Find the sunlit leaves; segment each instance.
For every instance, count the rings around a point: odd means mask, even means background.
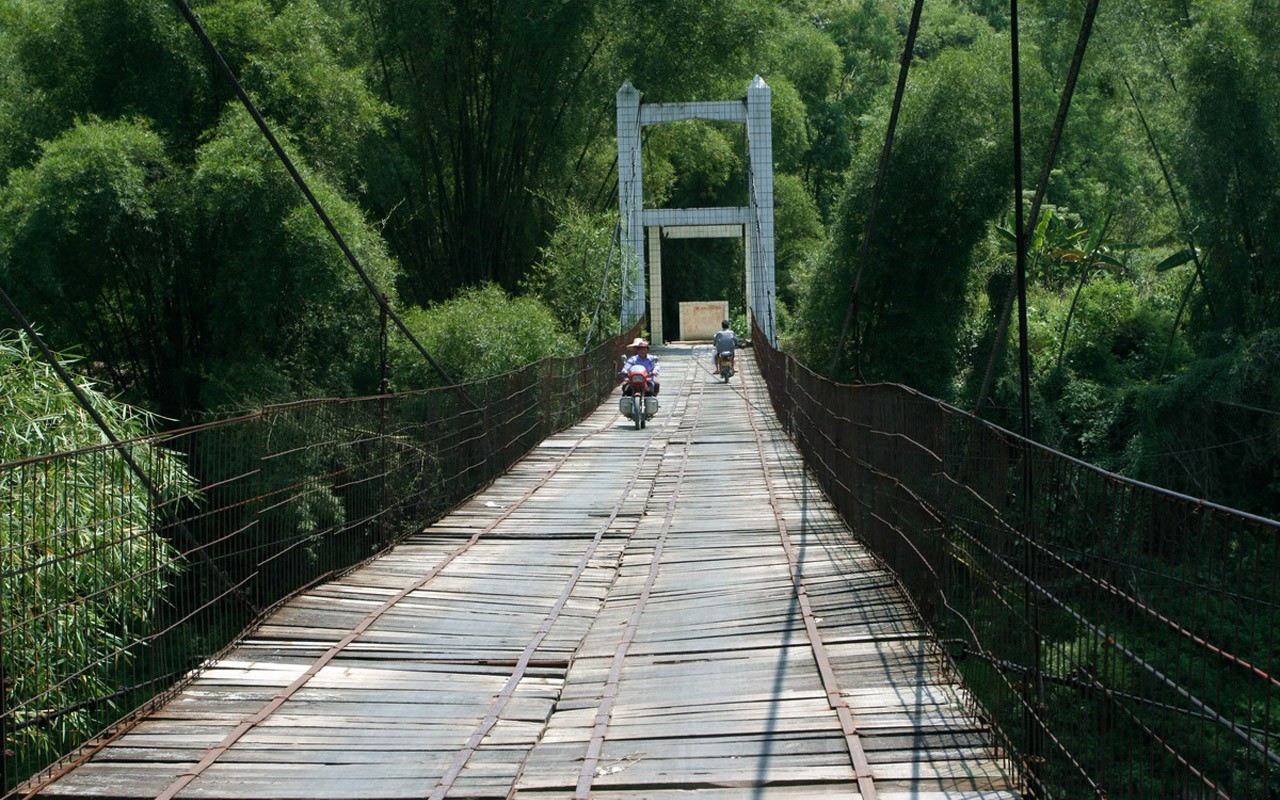
[[[0,152],[0,191],[0,270],[19,303],[59,345],[82,348],[97,373],[139,401],[175,417],[297,394],[340,394],[371,386],[378,329],[376,305],[237,102],[174,7],[140,0],[3,0],[0,5],[0,63],[13,67],[0,78],[0,135],[9,130]],[[219,0],[194,5],[211,33],[347,237],[385,292],[395,292],[391,261],[358,210],[330,187],[359,191],[363,148],[378,131],[387,111],[365,84],[366,56],[350,49],[352,16],[314,2],[267,3],[260,0]]]
[[[1201,329],[1218,330],[1233,328],[1248,335],[1280,323],[1280,257],[1269,243],[1280,236],[1280,198],[1274,189],[1280,182],[1280,90],[1274,76],[1265,69],[1262,53],[1274,48],[1274,43],[1258,38],[1246,3],[1205,4],[1200,23],[1193,28],[1183,49],[1182,93],[1186,106],[1185,146],[1176,162],[1180,179],[1186,183],[1192,208],[1202,223],[1196,237],[1210,250],[1207,301],[1196,318]]]
[[[100,447],[107,438],[24,335],[4,330],[0,335],[0,464],[50,453],[99,446],[98,450],[50,462],[37,461],[0,468],[0,491],[8,500],[0,509],[0,552],[6,620],[3,646],[4,672],[13,685],[4,687],[11,723],[32,723],[46,710],[85,707],[47,723],[29,726],[15,734],[31,741],[33,752],[46,744],[57,753],[57,738],[88,734],[97,729],[89,711],[100,700],[108,707],[120,674],[141,652],[118,649],[128,631],[145,632],[168,582],[180,567],[169,544],[154,532],[155,507],[147,489],[115,449]],[[156,445],[130,446],[129,451],[163,497],[188,493],[192,482],[181,459]],[[155,424],[150,416],[102,395],[86,380],[79,386],[120,439],[140,435]]]
[[[409,326],[444,369],[455,381],[464,382],[501,374],[550,356],[576,355],[582,348],[560,330],[552,311],[532,296],[512,297],[495,285],[487,284],[460,292],[455,298],[425,309],[409,311],[405,316]],[[411,389],[440,383],[416,349],[402,337],[392,337],[393,369],[396,388]]]
[[[91,121],[77,125],[43,146],[40,159],[30,167],[14,171],[0,194],[0,269],[20,306],[45,326],[55,341],[89,347],[91,355],[115,371],[118,380],[146,369],[132,336],[144,335],[152,321],[145,314],[168,282],[171,268],[168,244],[176,223],[171,165],[162,141],[143,121]]]
[[[1192,261],[1196,254],[1191,248],[1185,248],[1177,251],[1155,265],[1154,270],[1157,272],[1163,272]]]
[[[998,39],[990,36],[981,46],[948,52],[919,73],[907,94],[866,265],[861,273],[859,330],[861,367],[867,379],[903,381],[926,391],[942,393],[956,365],[957,338],[966,310],[961,302],[975,244],[985,236],[987,223],[1003,207],[1010,180],[1007,172],[1008,142],[1001,130],[1004,63]],[[864,147],[858,157],[828,251],[819,262],[802,303],[800,345],[815,363],[827,364],[844,320],[860,261],[860,246],[879,156],[879,144]]]
[[[552,310],[561,325],[585,346],[590,333],[593,344],[619,332],[619,318],[616,310],[621,306],[621,256],[616,239],[616,214],[592,214],[576,204],[568,204],[558,216],[558,223],[547,244],[540,251],[540,256],[521,285]]]
[[[343,26],[345,18],[332,15],[313,0],[296,0],[276,9],[255,0],[215,3],[203,11],[209,32],[232,63],[243,84],[270,118],[288,124],[300,153],[319,166],[323,166],[332,178],[355,187],[361,175],[360,157],[378,132],[389,111],[365,81],[365,55],[347,52],[354,46]]]
[[[336,244],[270,152],[245,113],[232,110],[214,137],[199,151],[191,188],[203,234],[193,255],[207,298],[204,320],[218,334],[208,345],[205,357],[218,366],[203,394],[205,406],[239,406],[265,388],[254,383],[275,375],[266,382],[282,397],[319,388],[327,394],[352,394],[359,387],[368,390],[377,367],[375,350],[379,329],[378,307]],[[327,186],[320,176],[311,174],[309,183],[376,284],[389,289],[393,286],[392,266],[379,239],[366,227],[357,208]],[[247,374],[232,366],[255,367]]]

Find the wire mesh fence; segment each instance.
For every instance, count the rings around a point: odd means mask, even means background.
[[[21,783],[149,703],[163,699],[275,604],[300,590],[359,563],[436,519],[499,475],[548,435],[584,418],[617,386],[618,356],[635,330],[576,358],[550,359],[492,379],[460,386],[365,398],[316,400],[276,406],[242,417],[131,441],[0,465],[0,741],[4,742],[2,797],[16,796]],[[145,481],[128,466],[125,452],[141,467]]]
[[[1028,795],[1057,798],[1280,798],[1280,587],[1280,524],[1123,478],[1031,442],[900,385],[835,385],[756,338],[757,357],[776,409],[825,491],[856,533],[896,572],[963,675],[976,711],[993,721],[1001,745],[1025,779]]]

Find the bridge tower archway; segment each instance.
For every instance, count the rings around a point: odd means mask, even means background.
[[[646,272],[648,279],[649,326],[655,343],[663,342],[662,312],[661,243],[663,238],[698,238],[743,237],[747,313],[776,347],[776,308],[773,169],[771,119],[771,90],[758,74],[749,84],[746,96],[740,100],[642,104],[640,92],[626,80],[616,94],[620,216],[622,229],[623,294],[621,320],[624,331],[644,315],[646,304]],[[641,158],[641,134],[644,126],[687,119],[736,122],[747,126],[749,205],[744,207],[644,209]]]

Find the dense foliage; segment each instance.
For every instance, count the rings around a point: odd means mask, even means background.
[[[926,4],[873,237],[859,260],[910,4],[904,0],[746,0],[473,4],[442,1],[201,0],[193,7],[381,291],[431,349],[465,378],[547,352],[570,353],[618,329],[614,92],[628,78],[652,102],[738,97],[756,73],[773,89],[778,287],[785,345],[811,365],[843,379],[904,382],[1017,428],[1016,326],[1005,326],[1013,268],[1008,4],[989,0],[932,0]],[[84,351],[83,367],[131,400],[176,419],[299,396],[375,392],[383,377],[379,306],[337,250],[175,8],[141,0],[0,0],[0,281],[58,345]],[[1275,441],[1277,299],[1280,149],[1276,0],[1119,0],[1101,5],[1029,252],[1034,436],[1129,475],[1266,513],[1277,514]],[[645,130],[646,203],[657,208],[746,203],[746,140],[739,126],[693,121]],[[1022,2],[1025,186],[1035,189],[1082,17],[1083,3]],[[666,321],[680,300],[727,298],[736,316],[743,306],[741,242],[686,239],[664,245]],[[439,378],[391,325],[391,385],[405,387]],[[842,352],[835,352],[857,280],[856,313]],[[540,348],[511,344],[507,330]]]
[[[1265,39],[1275,29],[1275,2],[1116,3],[1102,4],[1046,192],[1040,223],[1029,235],[1029,301],[1033,436],[1062,450],[1153,483],[1262,513],[1278,515],[1274,330],[1280,321],[1273,291],[1278,251],[1275,246],[1278,92],[1266,76],[1277,58]],[[883,83],[851,158],[847,191],[831,218],[828,241],[806,262],[796,325],[784,334],[791,349],[823,373],[836,362],[838,378],[907,383],[1018,428],[1017,326],[1002,327],[1012,295],[1010,99],[1007,16],[987,3],[927,4],[875,230],[865,265],[858,261],[890,95]],[[1024,181],[1029,199],[1039,175],[1083,12],[1073,4],[1023,2]],[[842,353],[834,353],[858,270],[862,270],[853,326]]]
[[[629,79],[649,103],[737,98],[757,73],[772,88],[779,316],[783,345],[815,370],[845,381],[903,382],[1016,430],[1020,419],[1017,325],[1010,326],[1014,261],[1009,11],[1006,0],[928,0],[872,235],[863,243],[910,10],[910,0],[522,0],[485,4],[438,0],[201,0],[191,5],[379,292],[452,379],[471,382],[549,355],[571,355],[617,331],[620,299],[614,95]],[[393,324],[316,216],[173,4],[151,0],[0,0],[0,287],[106,392],[177,423],[281,400],[421,387],[443,380]],[[1101,5],[1036,225],[1026,232],[1032,436],[1060,450],[1144,481],[1280,518],[1280,140],[1280,0],[1109,0]],[[650,208],[744,205],[749,197],[745,133],[735,124],[690,121],[645,129],[645,202]],[[1025,199],[1036,192],[1085,3],[1023,0],[1021,10]],[[0,339],[0,462],[84,443],[84,422],[18,338]],[[102,570],[56,554],[50,564],[5,564],[6,574],[33,574],[47,592],[102,598],[76,625],[110,627],[144,621],[169,574],[139,568],[140,550],[126,544]],[[665,322],[680,300],[728,300],[736,328],[743,330],[743,243],[714,238],[664,243]],[[6,670],[13,681],[59,681],[27,652],[58,653],[70,669],[99,657],[75,640],[5,641]],[[336,524],[340,498],[319,491],[260,526],[264,538]],[[114,463],[104,499],[155,556],[139,487]],[[330,469],[301,443],[263,479],[268,488]],[[145,414],[96,396],[123,436],[141,431]],[[186,479],[161,452],[148,464],[175,485]],[[100,694],[91,670],[79,698]],[[22,519],[0,531],[33,529]]]
[[[0,541],[7,620],[29,620],[28,624],[6,626],[2,649],[6,696],[37,698],[40,705],[17,710],[12,718],[18,724],[31,722],[43,709],[70,709],[70,713],[14,733],[34,749],[64,737],[70,739],[93,732],[96,719],[82,700],[114,696],[113,676],[140,652],[118,654],[116,642],[131,631],[145,631],[175,570],[172,547],[150,528],[154,505],[147,489],[115,449],[106,449],[96,456],[7,470],[0,474],[4,496],[19,499],[0,510]],[[0,463],[105,444],[108,439],[24,335],[5,334],[0,338]],[[180,458],[158,447],[131,447],[131,454],[159,492],[169,495],[187,491],[192,481]],[[120,438],[146,434],[156,421],[145,413],[109,398],[85,380],[78,387]],[[74,360],[62,357],[60,364],[70,369]]]
[[[599,212],[593,213],[575,203],[571,203],[557,215],[559,222],[521,283],[529,295],[540,300],[551,310],[560,326],[585,348],[620,333],[620,318],[617,312],[622,300],[621,272],[622,257],[613,234],[613,215]]]
[[[905,105],[867,263],[862,269],[858,339],[861,343],[859,366],[864,375],[890,377],[935,395],[946,393],[959,364],[954,361],[955,343],[967,309],[957,299],[963,297],[975,246],[985,233],[985,223],[1001,211],[1010,181],[1006,176],[1009,150],[1008,137],[1001,132],[1001,91],[992,85],[1004,66],[998,44],[990,33],[983,44],[964,51],[950,51],[936,59]],[[857,271],[862,221],[868,212],[869,192],[851,192],[837,213],[832,236],[804,296],[802,321],[794,341],[811,359],[831,360]],[[866,147],[852,167],[853,185],[872,185],[878,168],[879,149]],[[932,184],[932,191],[925,197],[919,188]]]
[[[462,292],[448,301],[408,312],[407,320],[412,328],[420,331],[423,342],[441,368],[456,382],[469,382],[511,371],[549,356],[575,351],[573,340],[557,330],[552,312],[534,297],[510,297],[496,284],[486,284]],[[401,339],[391,345],[392,388],[411,388],[439,382],[415,349]]]

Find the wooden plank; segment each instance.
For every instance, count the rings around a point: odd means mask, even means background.
[[[664,353],[664,411],[645,432],[621,426],[612,400],[585,422],[549,439],[486,490],[378,559],[285,605],[175,698],[40,795],[46,797],[154,798],[247,719],[256,722],[179,795],[223,800],[330,797],[425,798],[452,769],[452,797],[572,798],[589,748],[599,735],[592,798],[622,800],[695,794],[701,799],[803,800],[859,796],[845,739],[810,645],[769,489],[793,539],[804,585],[842,700],[852,711],[880,798],[887,800],[1015,800],[1014,784],[989,751],[990,734],[969,715],[964,696],[891,576],[852,538],[823,499],[775,422],[764,418],[766,453],[760,453],[746,402],[764,392],[746,355],[739,382],[727,387],[708,379],[704,350],[684,345]],[[318,670],[311,667],[356,625],[377,613],[368,630]],[[277,709],[258,720],[269,702],[306,673],[307,678]],[[383,608],[390,598],[411,588],[393,609]],[[412,588],[446,561],[435,579]]]

